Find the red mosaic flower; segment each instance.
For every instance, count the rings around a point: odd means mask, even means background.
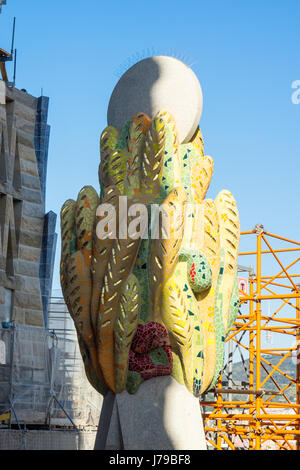
[[[172,352],[167,330],[164,326],[156,322],[153,321],[145,324],[139,324],[134,338],[131,345],[131,349],[129,353],[129,370],[132,371],[139,372],[144,380],[145,380],[158,376],[170,375],[172,371],[173,361]]]

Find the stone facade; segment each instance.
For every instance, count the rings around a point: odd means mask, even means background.
[[[47,121],[48,97],[35,98],[24,91],[8,87],[2,81],[1,88],[5,95],[0,101],[0,151],[0,328],[3,321],[42,327],[47,324],[47,312],[48,296],[51,286],[56,237],[55,230],[56,215],[52,212],[45,215],[45,191],[47,156],[49,137],[49,128]]]
[[[54,261],[55,259],[55,251],[57,239],[57,235],[55,232],[56,221],[57,215],[51,211],[45,215],[44,220],[42,247],[39,274],[45,327],[48,327],[48,303],[51,293]],[[37,99],[37,106],[34,141],[42,196],[43,203],[45,209],[46,183],[48,152],[50,131],[50,127],[47,123],[49,101],[48,97],[42,96]]]

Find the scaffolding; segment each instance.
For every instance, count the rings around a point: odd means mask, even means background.
[[[216,387],[201,397],[201,404],[207,441],[211,449],[252,450],[274,449],[299,450],[300,446],[300,286],[300,275],[296,271],[299,261],[300,242],[266,232],[262,225],[257,225],[254,230],[241,233],[241,247],[247,238],[246,246],[253,246],[252,251],[241,251],[239,255],[240,271],[246,272],[248,277],[240,278],[240,307],[237,319],[226,340],[226,358],[225,365]]]
[[[80,429],[87,429],[96,430],[102,405],[102,398],[89,383],[85,374],[74,327],[62,297],[58,296],[50,298],[49,311],[49,329],[15,325],[0,329],[0,427],[25,431],[29,427],[37,429],[70,428],[76,431]]]
[[[90,384],[86,376],[84,366],[79,347],[75,327],[64,300],[60,289],[54,289],[49,304],[48,313],[49,317],[48,319],[49,331],[54,331],[57,337],[60,338],[61,344],[60,348],[62,355],[61,367],[64,380],[65,388],[67,385],[69,392],[69,401],[72,403],[75,422],[81,427],[93,429],[97,429],[103,398]]]

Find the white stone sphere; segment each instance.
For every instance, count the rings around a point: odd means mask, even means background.
[[[152,119],[159,110],[169,111],[175,119],[180,143],[188,142],[194,134],[199,123],[202,111],[203,99],[201,86],[194,72],[182,62],[176,58],[165,56],[154,56],[140,61],[127,70],[122,76],[113,90],[109,103],[107,116],[108,124],[120,130],[126,122],[139,112],[145,113]]]

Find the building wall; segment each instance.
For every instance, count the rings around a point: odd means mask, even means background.
[[[96,437],[96,430],[85,430],[81,429],[77,432],[72,430],[53,430],[49,431],[45,430],[28,430],[24,431],[12,430],[0,430],[0,450],[93,450]]]
[[[55,230],[57,215],[51,211],[44,216],[44,223],[41,254],[39,275],[43,309],[45,327],[48,327],[48,303],[51,293],[53,274],[53,269],[55,258],[55,253],[57,238]],[[48,156],[48,152],[50,132],[50,127],[47,123],[49,101],[48,97],[42,96],[37,99],[37,105],[34,142],[38,168],[43,203],[45,209],[46,187],[46,183]]]
[[[42,107],[46,97],[36,98],[23,91],[8,87],[2,82],[2,88],[5,92],[5,99],[0,100],[0,149],[0,325],[3,320],[12,321],[20,325],[44,326],[47,319],[47,300],[41,301],[48,294],[43,287],[46,278],[52,280],[52,273],[56,238],[55,233],[56,214],[50,215],[52,223],[48,224],[49,214],[45,216],[44,209],[46,170],[47,161],[42,162],[43,156],[47,155],[49,136],[49,127],[46,123],[47,119],[47,113],[42,114]],[[46,272],[41,267],[45,259],[49,260],[52,265]],[[43,280],[39,279],[42,272]],[[50,225],[50,234],[48,229]]]
[[[53,275],[53,270],[54,266],[56,245],[57,239],[57,235],[55,232],[56,220],[57,216],[52,210],[45,215],[44,220],[44,224],[42,244],[39,274],[44,318],[44,326],[48,329],[48,315],[49,299],[51,295]]]
[[[0,12],[1,14],[2,6],[3,5],[7,4],[6,3],[6,0],[0,0]]]

